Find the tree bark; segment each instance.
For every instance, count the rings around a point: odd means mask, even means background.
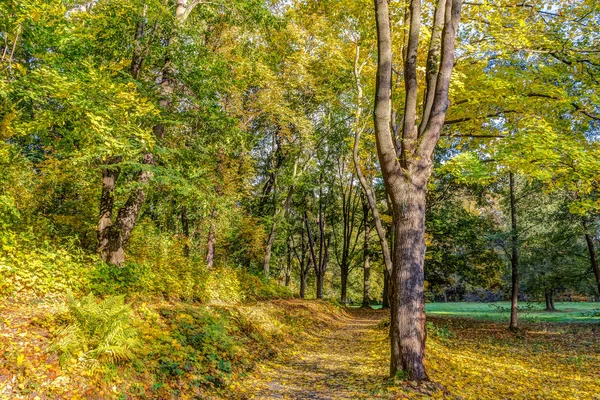
[[[111,218],[112,210],[113,194],[117,176],[114,171],[104,170],[102,182],[103,186],[102,192],[101,207],[105,207],[100,219],[99,228],[99,243],[98,247],[101,257],[104,261],[117,266],[121,266],[125,259],[125,250],[140,213],[145,197],[145,189],[152,175],[150,171],[142,171],[138,179],[138,186],[133,190],[125,203],[119,210],[114,224],[111,224],[107,218]],[[145,154],[143,164],[148,165],[154,165],[152,154]]]
[[[284,286],[289,287],[291,282],[291,278],[292,258],[292,252],[291,247],[290,240],[289,237],[286,243],[286,255],[287,259],[285,274],[285,279]]]
[[[425,244],[424,236],[425,230],[425,192],[426,180],[424,176],[417,184],[407,184],[402,192],[398,194],[402,197],[393,202],[401,205],[394,208],[394,214],[398,223],[395,224],[394,265],[392,276],[393,295],[391,311],[397,323],[393,325],[392,337],[397,339],[395,344],[397,353],[392,352],[392,360],[395,373],[399,371],[407,371],[410,377],[416,380],[428,380],[424,365],[425,341],[426,337],[425,324],[424,281],[424,266]]]
[[[600,299],[600,269],[594,243],[593,238],[588,225],[587,221],[583,218],[583,224],[585,236],[586,241],[590,260],[591,267],[596,281],[596,287],[598,296]]]
[[[514,176],[513,172],[509,172],[509,179],[510,200],[511,222],[511,236],[512,244],[511,267],[511,312],[509,329],[514,330],[518,329],[518,305],[519,283],[518,265],[519,263],[517,220],[516,211],[515,188]]]

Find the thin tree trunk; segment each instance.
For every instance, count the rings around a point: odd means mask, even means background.
[[[266,279],[270,274],[270,264],[272,247],[275,239],[276,227],[275,221],[273,222],[268,238],[265,248],[265,252],[263,268],[263,273]]]
[[[369,205],[366,200],[363,195],[363,209],[364,231],[363,256],[363,294],[362,307],[370,307],[371,300],[370,295],[370,250],[369,246],[370,238],[370,225],[368,220],[369,216]]]
[[[512,244],[511,267],[511,312],[509,329],[514,330],[518,329],[518,302],[519,286],[518,263],[518,240],[517,221],[516,210],[515,189],[514,174],[510,171],[509,176],[510,204],[511,218],[511,234]]]
[[[556,311],[555,305],[554,304],[553,289],[549,289],[545,291],[546,311]]]
[[[360,126],[361,116],[361,106],[363,94],[362,86],[360,80],[360,74],[361,68],[359,65],[359,48],[357,45],[354,67],[355,84],[357,88],[357,108],[355,114],[355,134],[353,150],[353,160],[357,176],[367,200],[373,216],[375,226],[380,242],[385,269],[389,274],[392,269],[392,263],[391,256],[385,230],[384,230],[377,205],[375,194],[366,179],[361,169],[359,157],[359,145],[362,130]]]
[[[382,309],[389,309],[390,307],[390,288],[389,290],[390,275],[387,271],[387,269],[384,269],[384,275],[382,301]]]
[[[591,267],[595,277],[598,297],[600,298],[600,269],[593,239],[588,225],[586,220],[584,218],[583,224],[585,235],[590,261]]]
[[[289,288],[291,281],[291,277],[292,257],[292,253],[291,246],[289,238],[288,239],[286,243],[286,254],[287,260],[285,274],[285,286]]]
[[[188,207],[184,206],[181,209],[181,218],[182,230],[184,238],[184,246],[183,251],[185,258],[189,257],[190,250],[190,246],[189,241],[190,241],[189,226],[189,222],[187,212],[187,208]]]
[[[207,244],[207,252],[206,261],[208,269],[212,269],[214,265],[215,245],[216,238],[215,233],[215,222],[217,214],[216,208],[213,208],[211,221],[209,229]]]

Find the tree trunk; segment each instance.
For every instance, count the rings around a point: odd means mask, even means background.
[[[121,266],[125,259],[125,248],[126,248],[140,213],[145,197],[145,189],[152,175],[150,171],[142,171],[138,179],[139,186],[133,190],[125,203],[120,209],[113,225],[106,219],[111,217],[112,211],[113,194],[116,180],[115,170],[103,170],[101,208],[102,212],[99,225],[99,242],[98,247],[101,257],[104,261],[117,266]],[[145,154],[143,162],[146,165],[154,165],[153,157],[151,154]]]
[[[270,264],[272,247],[275,239],[276,227],[274,222],[271,227],[271,228],[265,248],[265,252],[263,268],[263,273],[265,278],[268,278],[270,274]]]
[[[600,297],[600,269],[593,239],[586,220],[584,218],[583,224],[585,235],[586,242],[587,244],[590,261],[591,267],[595,277],[598,297]]]
[[[189,226],[189,222],[187,212],[187,208],[188,207],[184,206],[181,209],[181,216],[182,230],[184,238],[184,245],[183,252],[185,257],[188,258],[189,256],[190,251],[190,247],[189,240],[190,242]]]
[[[291,246],[289,238],[288,239],[286,243],[286,254],[287,260],[285,274],[285,283],[284,283],[286,287],[289,287],[291,282],[291,277],[292,257],[292,253]]]
[[[324,276],[320,273],[318,273],[316,277],[316,298],[318,299],[322,299],[323,297]]]
[[[511,220],[512,257],[511,255],[511,312],[509,329],[514,330],[518,329],[518,302],[519,286],[518,263],[518,237],[517,224],[516,207],[514,174],[510,171],[509,176],[510,204]]]
[[[382,309],[389,309],[390,307],[390,288],[389,290],[390,275],[387,271],[387,269],[384,269],[384,275],[382,301]]]
[[[426,65],[427,85],[421,127],[418,123],[417,106],[419,97],[418,60],[421,17],[421,0],[410,0],[408,13],[410,22],[404,54],[404,79],[405,97],[401,139],[396,140],[396,128],[392,133],[392,70],[393,60],[389,6],[389,0],[375,0],[378,51],[376,89],[374,109],[374,123],[377,151],[386,189],[392,203],[394,227],[394,247],[392,253],[390,337],[391,345],[390,372],[393,377],[402,371],[409,380],[423,381],[428,379],[424,364],[425,341],[424,272],[423,268],[425,248],[424,229],[426,198],[426,188],[433,166],[434,151],[441,134],[449,104],[448,93],[454,61],[454,48],[462,4],[461,0],[437,0],[429,52],[432,59]],[[437,39],[437,31],[442,30],[441,41]]]
[[[360,126],[361,110],[361,106],[363,94],[362,87],[360,80],[359,54],[359,47],[357,46],[354,68],[355,83],[357,88],[357,107],[355,115],[355,134],[353,150],[353,160],[356,172],[363,191],[363,195],[365,196],[372,213],[375,226],[380,242],[385,270],[389,274],[392,269],[391,255],[386,235],[380,216],[375,195],[370,185],[362,172],[359,159],[359,144],[362,131]]]
[[[365,230],[364,234],[363,253],[363,294],[362,307],[370,307],[371,300],[370,295],[370,250],[369,246],[370,238],[370,227],[368,219],[369,215],[369,206],[366,202],[363,195],[363,217]]]
[[[216,208],[213,208],[212,213],[212,218],[211,223],[209,229],[207,244],[207,252],[206,261],[208,269],[212,269],[214,264],[215,246],[215,239],[216,241],[215,232],[215,221],[217,214]]]
[[[300,280],[300,298],[305,299],[307,283],[308,272],[306,271],[301,271]],[[307,265],[307,271],[310,267],[310,265]]]
[[[392,326],[392,375],[404,370],[412,380],[428,380],[424,365],[425,339],[424,272],[423,268],[425,251],[425,189],[428,176],[424,176],[419,179],[412,177],[419,184],[408,183],[391,197],[394,205],[395,227],[394,260],[392,278],[393,295],[391,315],[395,322]]]
[[[553,294],[553,290],[551,289],[547,290],[545,292],[546,311],[556,311],[554,304]]]
[[[347,305],[347,292],[348,272],[348,268],[347,264],[344,266],[346,267],[342,266],[341,271],[341,294],[340,298],[341,304]]]
[[[116,186],[116,182],[120,173],[120,168],[117,166],[113,167],[107,166],[102,172],[102,190],[100,202],[100,215],[97,234],[98,238],[97,248],[97,252],[105,259],[108,250],[108,246],[110,238],[110,234],[113,223],[112,217],[114,204],[114,191]],[[116,160],[112,159],[107,161],[107,165],[116,161]]]

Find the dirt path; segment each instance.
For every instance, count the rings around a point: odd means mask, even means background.
[[[275,360],[260,367],[256,374],[245,382],[250,398],[263,399],[311,399],[318,400],[341,399],[374,398],[379,397],[368,389],[378,387],[386,379],[387,365],[381,363],[381,357],[373,357],[382,347],[383,342],[387,340],[385,330],[377,329],[377,324],[388,313],[371,310],[353,309],[327,326],[314,332],[305,332],[304,340],[289,352],[282,354]],[[249,389],[247,385],[255,385]]]

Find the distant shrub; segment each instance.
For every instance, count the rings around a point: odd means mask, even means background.
[[[467,302],[495,302],[503,300],[503,294],[498,291],[494,291],[480,288],[474,290],[470,292],[464,293],[463,300]]]
[[[292,298],[293,294],[289,288],[281,285],[276,281],[272,279],[262,279],[244,270],[239,270],[238,275],[240,277],[241,289],[248,300],[258,301],[259,300],[265,300],[277,298],[281,299]]]
[[[138,342],[136,329],[132,326],[131,315],[131,308],[124,302],[124,296],[110,296],[103,300],[98,300],[91,293],[78,301],[69,295],[68,300],[68,309],[72,322],[60,331],[52,348],[60,354],[61,365],[70,359],[76,358],[82,361],[94,364],[98,364],[105,361],[115,363],[133,359]]]

